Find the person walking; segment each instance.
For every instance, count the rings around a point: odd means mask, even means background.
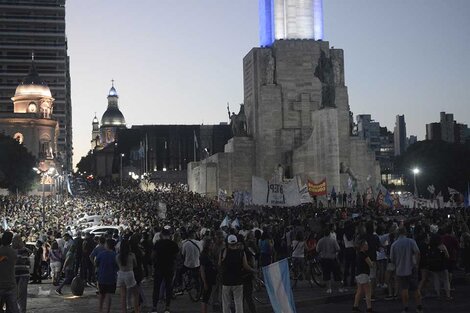
[[[117,272],[119,268],[116,261],[117,254],[114,250],[115,245],[115,241],[112,239],[107,239],[105,245],[105,250],[98,254],[95,259],[95,264],[97,268],[97,278],[100,298],[99,305],[99,312],[102,313],[106,312],[110,313],[111,309],[111,295],[115,293],[116,289],[117,277]]]
[[[5,302],[8,313],[19,313],[17,301],[17,290],[15,274],[15,267],[17,260],[17,252],[10,246],[12,242],[13,234],[7,231],[3,233],[0,243],[1,243],[0,250],[0,298]]]
[[[160,297],[160,291],[161,285],[164,281],[166,291],[165,306],[165,313],[170,313],[170,308],[171,300],[173,293],[173,279],[175,271],[175,264],[177,255],[179,251],[179,247],[174,241],[170,239],[170,233],[168,229],[163,229],[160,234],[160,239],[156,241],[153,250],[154,277],[153,296],[153,304],[152,313],[156,313],[158,304]]]
[[[316,250],[319,254],[320,258],[320,262],[322,269],[323,275],[323,279],[327,286],[326,293],[331,294],[332,292],[332,284],[331,277],[333,273],[334,282],[340,283],[341,279],[341,274],[339,264],[337,260],[337,255],[340,250],[339,245],[337,241],[334,237],[330,235],[330,230],[328,230],[321,239],[317,242]],[[343,292],[345,290],[340,286],[338,290],[339,292]]]
[[[50,254],[49,252],[50,263],[52,278],[52,282],[54,286],[58,286],[59,285],[61,266],[62,268],[62,254],[58,244],[55,240],[52,244]]]
[[[358,248],[359,250],[356,257],[356,262],[357,276],[355,277],[357,285],[357,288],[354,300],[353,312],[360,312],[359,305],[364,293],[366,301],[367,312],[372,312],[371,299],[371,282],[370,275],[371,269],[374,265],[367,253],[368,248],[368,244],[367,240],[363,239],[358,242]]]
[[[408,313],[409,295],[409,291],[414,291],[414,294],[417,307],[416,312],[418,313],[422,313],[423,311],[421,295],[418,286],[418,275],[417,264],[419,264],[420,256],[420,251],[414,239],[407,238],[407,231],[405,227],[399,227],[399,238],[392,244],[390,254],[391,261],[395,266],[395,273],[399,288],[401,291],[401,295],[403,307],[402,313]]]
[[[30,277],[30,263],[29,256],[31,255],[31,251],[25,247],[20,235],[16,233],[12,240],[12,247],[17,253],[17,260],[15,266],[15,273],[17,288],[18,299],[17,300],[20,313],[26,313],[27,301],[27,290],[28,284]]]
[[[75,262],[76,258],[75,251],[76,247],[75,244],[71,244],[66,250],[66,254],[64,263],[62,269],[62,273],[66,274],[65,275],[65,278],[59,286],[55,291],[57,295],[63,295],[62,290],[64,286],[72,283],[73,279],[75,276]]]

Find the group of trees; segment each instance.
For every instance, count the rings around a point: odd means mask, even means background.
[[[440,141],[420,141],[409,147],[405,153],[397,159],[397,171],[405,176],[405,180],[407,184],[407,190],[413,192],[414,186],[413,168],[419,168],[420,172],[416,177],[417,185],[420,195],[430,196],[427,188],[430,184],[435,186],[436,194],[441,191],[443,195],[448,195],[448,187],[455,189],[461,193],[465,193],[470,182],[470,144],[465,145]]]
[[[32,169],[36,164],[36,160],[34,156],[29,153],[25,147],[16,140],[8,136],[0,134],[0,188],[6,188],[12,192],[25,192],[30,189],[34,181],[36,175]]]

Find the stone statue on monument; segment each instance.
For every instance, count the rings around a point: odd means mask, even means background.
[[[335,107],[335,85],[333,64],[330,57],[329,59],[323,51],[322,51],[317,67],[316,67],[314,75],[321,81],[322,85],[322,98],[320,108],[328,107]]]
[[[234,137],[243,137],[247,136],[247,122],[244,110],[244,104],[240,104],[240,110],[238,114],[235,114],[233,111],[230,115],[230,111],[229,104],[227,104],[227,108],[230,121],[230,125],[232,130],[232,133]]]

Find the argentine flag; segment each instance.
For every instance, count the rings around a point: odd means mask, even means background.
[[[282,260],[271,264],[262,268],[265,284],[270,300],[274,313],[296,313],[296,309],[290,282],[289,269],[287,258]]]

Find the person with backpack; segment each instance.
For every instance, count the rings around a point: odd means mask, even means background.
[[[426,256],[427,264],[430,276],[430,280],[433,282],[435,291],[438,297],[440,297],[440,286],[442,282],[445,291],[447,300],[452,300],[450,293],[450,287],[449,274],[446,268],[449,258],[449,254],[439,235],[435,234],[436,235],[431,236],[429,244],[429,249]]]

